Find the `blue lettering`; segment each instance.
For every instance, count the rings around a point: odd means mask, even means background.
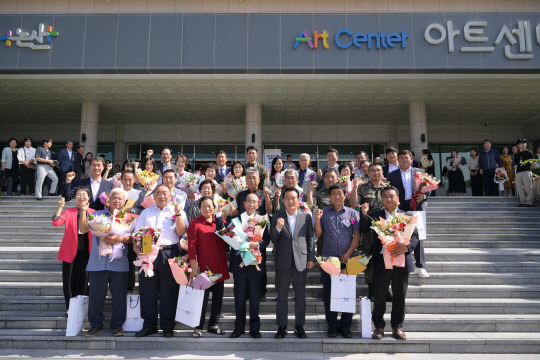
[[[399,34],[395,33],[390,33],[387,37],[386,41],[389,47],[393,49],[395,46],[394,42],[400,42],[401,40],[401,38]]]
[[[376,40],[376,49],[380,49],[380,39],[379,34],[375,33],[370,33],[368,34],[369,40],[368,45],[368,49],[371,49],[372,42],[372,38],[375,38]]]
[[[361,48],[362,44],[363,43],[367,43],[368,39],[365,33],[358,33],[354,35],[353,40],[354,47]]]
[[[346,49],[350,47],[352,43],[352,41],[350,41],[344,44],[342,43],[341,42],[339,38],[343,34],[347,35],[347,37],[352,37],[353,34],[347,29],[342,29],[338,31],[335,36],[335,42],[338,47],[342,49]]]
[[[409,34],[404,31],[401,31],[401,36],[402,48],[405,49],[406,47],[406,39],[409,38]]]
[[[386,49],[387,47],[386,40],[385,42],[386,38],[386,33],[383,31],[380,32],[381,45],[383,49]]]

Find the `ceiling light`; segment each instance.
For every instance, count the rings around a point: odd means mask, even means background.
[[[388,91],[392,90],[391,89],[390,87],[387,87],[383,90]]]
[[[64,88],[60,87],[58,87],[57,90],[61,91],[66,90]]]
[[[333,91],[332,92],[337,90],[335,89],[337,88],[333,87],[329,89],[331,90],[329,91]]]
[[[228,89],[225,87],[221,87],[220,89],[221,91],[225,91]]]
[[[111,90],[115,91],[120,90],[116,87],[112,87]]]
[[[274,88],[275,91],[279,91],[283,90],[279,87]]]
[[[174,90],[173,89],[172,87],[168,87],[166,88],[165,89],[165,90],[170,91]]]

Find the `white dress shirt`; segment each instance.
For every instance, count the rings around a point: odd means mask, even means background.
[[[33,147],[28,148],[25,146],[20,148],[19,148],[17,152],[17,159],[19,160],[19,164],[22,164],[21,161],[26,161],[31,160],[30,162],[34,164],[35,164],[35,157],[36,149]]]
[[[72,149],[71,151],[66,149],[69,157],[69,160],[73,159],[72,158],[72,151],[73,153]]]
[[[292,235],[294,235],[296,223],[297,218],[297,214],[296,213],[291,216],[287,211],[287,215],[289,226],[290,226],[291,234]]]
[[[389,173],[395,170],[399,169],[399,164],[395,165],[393,165],[389,163],[389,168],[388,173]]]
[[[100,185],[102,179],[101,179],[98,181],[94,181],[92,177],[90,177],[91,188],[92,190],[93,201],[96,201],[96,197],[97,198]]]
[[[412,170],[410,167],[408,170],[404,171],[400,169],[401,177],[402,181],[405,191],[405,200],[411,200],[412,198]]]
[[[176,221],[173,220],[175,216],[173,206],[166,206],[161,210],[155,205],[142,211],[136,222],[136,229],[146,226],[162,229],[161,230],[160,246],[167,246],[179,243],[179,237],[176,232]],[[181,211],[181,215],[184,222],[186,225],[188,223],[186,215],[184,211]]]

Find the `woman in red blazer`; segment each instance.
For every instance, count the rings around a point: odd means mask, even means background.
[[[80,227],[79,218],[85,219],[87,215],[93,213],[95,210],[89,208],[90,191],[85,187],[80,187],[76,189],[75,197],[77,206],[72,208],[68,208],[62,213],[65,202],[64,197],[60,198],[57,211],[53,219],[53,226],[58,227],[65,224],[65,230],[58,254],[57,259],[63,262],[62,267],[63,291],[67,310],[69,310],[69,302],[71,298],[80,295],[87,295],[88,283],[88,276],[86,272],[86,268],[90,253],[92,236],[84,222]]]

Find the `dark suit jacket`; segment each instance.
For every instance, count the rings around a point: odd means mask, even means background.
[[[76,152],[74,148],[72,151],[71,157],[69,157],[69,154],[67,148],[63,148],[65,149],[61,149],[58,155],[59,169],[59,171],[64,172],[71,171],[69,170],[75,171],[75,156]]]
[[[220,169],[218,167],[217,175],[216,173],[215,179],[219,185],[220,184],[223,182],[224,182],[224,177],[232,171],[231,167],[226,166],[226,168],[224,176],[222,177],[220,173]]]
[[[383,177],[387,179],[388,179],[389,171],[389,163],[387,163],[382,166],[383,170]]]
[[[232,274],[239,272],[242,268],[239,266],[242,262],[242,258],[237,251],[231,248],[229,258],[229,270]],[[268,223],[263,234],[263,239],[259,242],[259,246],[261,253],[265,251],[270,241],[270,237],[269,230],[270,227]],[[260,215],[257,211],[255,215]]]
[[[161,176],[162,176],[163,170],[163,163],[159,163],[158,165],[157,163],[157,174]],[[171,163],[171,164],[170,168],[176,172],[178,172],[178,170],[177,166]]]
[[[75,179],[77,180],[81,178],[85,171],[85,166],[83,157],[78,153],[75,153],[75,161],[74,159],[75,168],[74,170],[76,174],[76,178]]]
[[[418,230],[415,229],[411,237],[410,243],[407,245],[408,251],[405,255],[405,267],[396,269],[403,273],[415,272],[415,262],[412,253],[419,241]],[[380,210],[380,211],[369,213],[368,216],[361,216],[361,232],[364,233],[370,231],[371,221],[370,217],[373,219],[379,219],[379,217],[386,218],[386,214],[385,209]],[[383,249],[382,244],[377,234],[373,229],[373,241],[370,253],[372,256],[370,263],[374,264],[378,261],[385,261],[379,255],[382,249]],[[398,210],[398,213],[403,213],[403,211]]]
[[[316,261],[315,256],[315,246],[313,226],[311,215],[298,210],[296,220],[294,235],[291,231],[288,221],[287,210],[283,210],[273,216],[270,229],[270,236],[272,241],[275,245],[275,269],[282,271],[290,270],[293,256],[297,271],[303,271],[306,269],[307,261]],[[279,232],[276,225],[279,218],[285,219],[285,226]]]
[[[90,190],[91,195],[89,201],[89,207],[95,210],[104,210],[104,204],[99,200],[99,195],[103,193],[109,193],[114,187],[113,182],[107,180],[102,178],[100,184],[97,196],[95,202],[93,199],[94,195],[92,191],[90,177],[76,181],[64,184],[62,191],[62,195],[65,199],[67,201],[71,200],[75,195],[76,187],[83,186]]]
[[[405,189],[402,181],[400,169],[398,169],[390,173],[387,178],[391,185],[396,187],[399,191],[399,197],[400,203],[399,208],[404,211],[409,211],[411,210],[405,207]],[[423,173],[423,170],[412,167],[412,179],[411,183],[412,187],[412,194],[415,195],[415,186],[414,177],[417,172]],[[423,211],[424,209],[425,200],[420,202],[417,207],[417,211]],[[427,192],[426,197],[430,195]]]

